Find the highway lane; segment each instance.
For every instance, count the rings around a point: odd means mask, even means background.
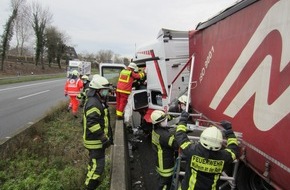
[[[53,79],[21,83],[5,85],[0,85],[0,142],[5,139],[12,138],[10,137],[22,128],[31,124],[38,120],[46,114],[51,108],[55,106],[62,101],[66,101],[68,98],[64,97],[64,92],[65,78],[61,79]]]

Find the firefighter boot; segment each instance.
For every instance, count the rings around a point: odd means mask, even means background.
[[[117,116],[117,120],[123,120],[125,118],[122,116]]]
[[[134,133],[133,132],[132,126],[131,126],[129,122],[124,122],[124,127],[125,125],[126,131],[130,134]]]

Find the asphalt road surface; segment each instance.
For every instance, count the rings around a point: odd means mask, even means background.
[[[6,139],[10,138],[20,130],[25,127],[30,125],[45,115],[51,108],[55,106],[62,101],[66,101],[68,99],[64,95],[65,78],[61,79],[53,79],[21,83],[5,85],[0,85],[0,142]]]

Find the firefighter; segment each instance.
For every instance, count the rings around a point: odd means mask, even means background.
[[[152,146],[155,154],[154,157],[156,165],[156,170],[159,175],[158,186],[157,190],[164,190],[162,189],[169,190],[171,187],[172,177],[174,170],[175,158],[175,154],[178,150],[178,146],[174,138],[174,134],[173,133],[169,131],[169,127],[167,125],[167,116],[163,111],[159,110],[154,110],[151,114],[151,118],[153,126],[152,135]]]
[[[188,96],[187,95],[183,95],[179,97],[177,103],[174,104],[169,107],[169,112],[175,112],[180,113],[184,110],[186,110],[186,105],[188,100]],[[190,105],[189,104],[189,108],[188,112],[192,112],[192,109]]]
[[[89,85],[90,81],[88,76],[87,75],[83,75],[81,78],[83,82],[83,88],[81,92],[80,93],[77,97],[80,102],[80,107],[83,107],[86,97],[86,92],[88,91],[89,87]]]
[[[128,97],[126,106],[125,107],[123,112],[124,118],[124,123],[127,129],[130,131],[132,130],[132,123],[131,119],[133,112],[132,106],[134,102],[133,101],[133,97],[131,93]],[[137,90],[144,89],[144,80],[146,79],[146,75],[141,79],[136,79],[134,80],[132,85],[132,89]],[[134,73],[138,73],[143,71],[142,70],[138,70],[140,69],[136,66],[134,70]]]
[[[134,72],[134,70],[138,69],[137,65],[135,63],[131,62],[126,69],[123,69],[120,73],[117,85],[116,94],[116,111],[117,119],[123,119],[123,115],[124,109],[127,103],[129,95],[131,94],[132,88],[132,87],[134,80],[143,79],[141,78],[145,77],[145,73],[143,72]]]
[[[87,174],[85,183],[87,190],[93,190],[97,188],[100,184],[100,178],[103,173],[105,165],[105,149],[113,144],[113,139],[112,130],[110,124],[110,116],[107,103],[106,102],[106,97],[108,94],[110,85],[107,79],[99,75],[94,75],[89,85],[89,89],[87,94],[87,98],[83,110],[83,140],[85,148],[89,150],[89,161]]]
[[[72,71],[70,78],[67,79],[65,85],[64,92],[66,97],[68,95],[70,98],[70,103],[68,108],[68,112],[72,107],[72,113],[75,118],[77,118],[77,113],[79,105],[79,101],[77,100],[77,96],[80,92],[83,87],[83,83],[81,79],[80,80],[78,76],[79,74],[77,70],[73,70],[75,71]]]
[[[144,77],[140,79],[134,80],[132,87],[136,90],[146,89],[147,83],[146,85],[147,80],[146,75]],[[144,69],[140,68],[140,70],[138,67],[134,69],[135,74],[136,73],[141,72],[147,73],[145,71],[146,68],[142,68]]]
[[[176,130],[175,138],[177,142],[181,149],[182,153],[186,158],[188,160],[186,166],[185,176],[182,182],[181,188],[182,190],[195,189],[208,189],[215,190],[219,189],[218,184],[219,184],[220,176],[223,170],[231,165],[233,161],[237,158],[238,150],[238,142],[236,137],[232,129],[231,123],[227,121],[222,121],[221,124],[225,130],[225,136],[227,139],[227,144],[224,150],[222,148],[223,136],[221,131],[217,127],[213,126],[206,128],[201,134],[199,143],[195,145],[188,138],[186,133],[187,127],[186,127],[189,114],[185,111],[181,113],[181,117],[178,126]]]
[[[181,113],[182,111],[186,111],[186,105],[188,100],[188,96],[187,95],[183,95],[179,97],[176,102],[174,102],[171,106],[170,104],[169,111],[170,112],[177,113]],[[169,115],[170,120],[176,119],[178,122],[178,119],[176,115]],[[193,117],[189,117],[188,123],[193,124],[195,124],[194,120],[193,122]],[[192,108],[190,104],[189,103],[188,112],[191,113],[192,113]]]

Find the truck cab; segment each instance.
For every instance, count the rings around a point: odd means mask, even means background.
[[[161,29],[158,34],[156,39],[138,48],[133,60],[139,68],[143,67],[146,73],[147,81],[147,88],[143,90],[132,91],[134,101],[133,108],[134,110],[138,110],[147,106],[147,113],[145,114],[145,118],[149,118],[150,111],[156,109],[168,111],[169,105],[181,95],[185,92],[189,81],[189,69],[187,65],[189,55],[188,42],[188,31],[177,31],[166,29]],[[150,118],[146,120],[150,123]]]

